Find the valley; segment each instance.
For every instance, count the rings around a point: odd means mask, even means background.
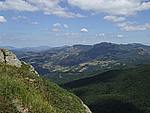
[[[150,113],[150,0],[0,0],[0,113]]]
[[[18,50],[14,50],[20,60],[22,60],[34,66],[37,71],[42,75],[49,78],[55,82],[60,84],[61,83],[69,82],[70,81],[79,79],[89,77],[101,72],[109,71],[109,70],[125,68],[134,67],[138,65],[146,64],[150,64],[150,46],[148,46],[140,44],[116,44],[104,42],[99,44],[91,45],[80,45],[68,46],[53,48],[47,50],[39,51],[41,52],[25,51],[21,50],[23,49]]]
[[[40,73],[45,77],[60,85],[62,87],[75,94],[83,100],[90,108],[93,113],[149,113],[150,98],[149,95],[150,94],[149,90],[150,86],[149,84],[150,78],[149,73],[150,75],[150,46],[143,45],[139,44],[131,44],[121,45],[110,43],[104,43],[106,42],[94,45],[77,45],[64,47],[54,48],[45,51],[35,52],[19,52],[19,54],[16,53],[20,59],[29,63],[33,65],[39,73]]]

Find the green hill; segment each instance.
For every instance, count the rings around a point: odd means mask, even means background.
[[[21,49],[21,50],[13,51],[16,53],[20,60],[22,60],[28,63],[33,65],[38,72],[42,75],[49,78],[55,82],[59,84],[68,82],[84,78],[89,77],[94,74],[90,73],[97,72],[102,72],[114,69],[119,69],[119,68],[128,66],[133,67],[140,64],[146,65],[144,64],[150,64],[150,46],[148,46],[140,44],[117,44],[104,42],[99,44],[91,45],[81,45],[67,46],[52,48],[38,52],[32,51],[25,51]]]
[[[95,113],[150,113],[150,65],[146,65],[148,66],[140,66],[136,68],[128,69],[114,70],[99,74],[93,77],[78,80],[64,84],[63,87],[64,87],[71,90],[83,100],[84,100],[87,105],[89,105],[90,109]]]
[[[91,113],[86,110],[88,110],[81,100],[76,96],[72,94],[61,88],[55,84],[38,76],[38,75],[31,67],[31,66],[24,63],[22,63],[21,68],[20,65],[13,66],[15,65],[9,65],[6,63],[16,63],[16,60],[18,64],[21,63],[15,59],[15,55],[7,51],[8,55],[6,54],[2,54],[6,51],[1,50],[0,60],[0,113]],[[10,58],[14,58],[13,60]],[[15,67],[18,66],[20,66],[19,67]]]

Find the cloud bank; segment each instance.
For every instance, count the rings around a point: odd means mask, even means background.
[[[107,13],[111,15],[131,15],[135,14],[139,11],[148,10],[150,9],[150,2],[145,2],[142,0],[68,0],[68,2],[70,5],[78,7],[84,10],[90,11],[99,12]]]
[[[62,1],[63,0],[6,0],[4,1],[0,1],[0,11],[9,10],[25,11],[32,12],[38,11],[42,11],[43,13],[47,15],[52,15],[50,14],[56,15],[62,17],[70,18],[79,17],[85,17],[80,14],[71,12],[66,9],[68,8],[64,8],[59,5]]]
[[[104,18],[105,20],[110,21],[114,23],[121,29],[125,31],[132,31],[145,30],[150,29],[149,26],[150,22],[149,24],[148,22],[142,25],[141,24],[137,24],[129,23],[127,20],[128,17],[131,17],[135,15],[139,12],[150,10],[150,1],[148,0],[1,0],[0,3],[0,11],[4,11],[11,10],[22,12],[38,12],[36,11],[42,12],[46,15],[56,15],[60,17],[71,18],[79,18],[86,17],[81,14],[80,15],[81,11],[78,11],[70,10],[70,8],[78,8],[84,11],[86,11],[92,15],[93,13],[96,14],[102,13],[105,15]],[[3,23],[7,21],[2,15],[0,18],[0,23]],[[15,20],[20,19],[24,19],[26,18],[20,16],[12,18]],[[69,28],[69,26],[63,24],[64,28]],[[88,30],[82,29],[83,31],[80,32],[88,32]],[[58,29],[54,29],[54,31],[58,31]],[[61,5],[61,4],[65,4],[66,5]]]

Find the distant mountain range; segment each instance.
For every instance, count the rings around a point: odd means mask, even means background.
[[[37,52],[44,51],[50,49],[50,47],[48,46],[40,46],[38,47],[28,47],[17,49],[15,49],[15,50],[27,52]]]
[[[66,46],[54,48],[44,49],[41,51],[34,51],[34,49],[31,51],[27,49],[14,50],[14,51],[20,59],[29,63],[33,65],[40,74],[47,76],[53,79],[57,82],[66,82],[70,81],[70,79],[74,80],[86,77],[91,74],[89,73],[98,72],[102,72],[107,71],[113,69],[129,67],[133,67],[137,65],[148,64],[150,64],[150,46],[148,46],[140,44],[116,44],[104,42],[99,44],[91,45],[82,45]]]
[[[0,46],[0,48],[5,48],[6,49],[13,50],[18,49],[16,47],[8,46]]]
[[[17,51],[30,52],[38,52],[47,50],[51,48],[52,47],[47,46],[43,46],[33,47],[28,47],[20,48],[9,46],[0,46],[0,48],[3,48],[8,49],[12,51],[16,51],[17,53]]]
[[[139,44],[118,44],[108,43],[104,42],[99,44],[91,45],[81,45],[67,46],[54,48],[50,48],[45,50],[39,51],[31,51],[27,49],[25,51],[21,50],[14,50],[17,55],[19,59],[27,62],[33,65],[38,72],[49,78],[63,87],[74,93],[82,99],[90,108],[93,113],[150,113],[149,105],[150,107],[150,84],[149,86],[150,78],[150,46]]]

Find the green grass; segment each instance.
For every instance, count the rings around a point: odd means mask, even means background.
[[[128,69],[123,69],[110,71],[100,74],[96,75],[96,76],[83,79],[71,82],[64,85],[62,86],[73,92],[81,98],[90,108],[93,112],[94,113],[150,113],[150,66],[148,65],[146,66],[140,66],[136,68]]]
[[[25,110],[29,112],[30,113],[85,113],[85,109],[82,104],[79,98],[63,89],[59,87],[55,84],[43,78],[39,77],[33,72],[30,71],[28,65],[22,64],[24,65],[20,68],[15,67],[2,64],[0,64],[0,113],[19,113],[22,111],[20,110]]]

